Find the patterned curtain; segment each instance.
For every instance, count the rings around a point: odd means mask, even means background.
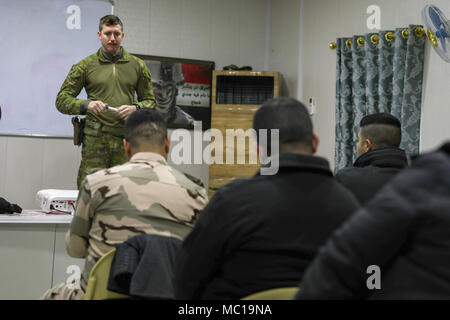
[[[406,151],[407,155],[411,156],[419,153],[420,124],[424,52],[426,37],[421,26],[411,25],[407,28],[399,28],[394,31],[384,31],[364,35],[356,35],[351,38],[338,38],[336,44],[337,57],[336,78],[336,136],[335,159],[335,172],[345,167],[351,166],[356,159],[356,147],[358,139],[359,123],[362,117],[369,114],[380,112],[388,112],[395,116],[402,122],[402,141],[400,147]]]

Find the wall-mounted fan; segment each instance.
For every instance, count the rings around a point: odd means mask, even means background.
[[[426,5],[422,11],[422,16],[427,35],[435,50],[443,60],[450,63],[450,19],[448,21],[440,9],[433,5]]]

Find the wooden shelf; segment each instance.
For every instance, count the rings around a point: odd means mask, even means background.
[[[258,84],[262,84],[265,96],[278,97],[280,94],[280,75],[278,72],[264,71],[231,71],[213,70],[211,127],[220,130],[224,135],[224,139],[229,138],[225,134],[227,129],[242,129],[244,134],[249,129],[253,128],[253,118],[254,114],[265,100],[261,100],[259,104],[231,104],[217,103],[217,93],[225,90],[229,90],[227,94],[232,95],[233,91],[241,94],[247,91],[233,88],[234,85],[239,86],[242,82],[248,87],[252,87],[252,90],[258,90]],[[256,147],[249,148],[249,143],[256,144],[255,136],[246,139],[245,151],[238,150],[235,143],[233,151],[226,148],[226,140],[224,140],[223,151],[224,164],[210,164],[209,191],[210,198],[217,189],[229,183],[237,178],[252,177],[260,167]],[[245,155],[245,164],[225,164],[226,152],[232,152],[236,162],[238,153]],[[249,154],[255,157],[258,161],[257,163],[249,163]],[[218,77],[231,77],[226,81],[218,81]],[[271,92],[267,93],[268,83],[271,82]],[[232,80],[237,77],[249,77],[240,82],[243,79]],[[231,101],[235,99],[230,95],[227,99]],[[267,77],[272,78],[270,82],[267,78],[261,79],[261,77]],[[220,87],[226,83],[226,88]],[[241,96],[240,100],[247,98]],[[243,134],[237,134],[242,138]],[[252,94],[257,95],[254,91]]]

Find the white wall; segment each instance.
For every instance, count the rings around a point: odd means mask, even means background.
[[[317,112],[314,118],[314,125],[321,139],[318,153],[328,158],[332,165],[334,161],[335,117],[335,106],[336,52],[329,49],[328,45],[337,38],[373,32],[367,28],[366,21],[369,16],[366,12],[367,7],[371,5],[378,5],[381,10],[381,30],[394,29],[398,27],[405,27],[411,24],[422,24],[421,15],[421,10],[429,1],[423,0],[304,0],[304,5],[301,37],[303,41],[301,56],[303,72],[301,76],[302,92],[301,100],[306,101],[310,97],[315,97],[317,101]],[[424,81],[422,108],[421,146],[422,152],[434,149],[444,141],[450,139],[450,126],[448,125],[450,117],[450,91],[448,87],[450,76],[450,65],[439,58],[427,41],[425,58]],[[436,5],[450,18],[450,2],[446,0],[436,0],[432,3]]]
[[[217,70],[228,64],[235,64],[239,66],[250,65],[255,70],[262,70],[266,64],[266,20],[268,4],[266,0],[115,0],[115,12],[124,22],[125,37],[123,44],[129,52],[143,54],[196,59],[215,61]],[[76,189],[76,179],[80,158],[80,148],[74,146],[70,139],[12,137],[0,136],[0,196],[11,202],[16,203],[25,209],[36,208],[35,199],[37,190],[50,188],[63,189]],[[179,165],[179,169],[198,177],[208,184],[209,170],[207,165]]]
[[[298,96],[298,80],[299,58],[300,20],[300,0],[272,0],[270,8],[270,49],[269,70],[281,72],[282,76],[282,95],[296,97]]]
[[[13,203],[16,203],[24,209],[37,208],[35,204],[35,199],[37,191],[41,189],[76,189],[76,178],[81,155],[78,147],[74,146],[72,140],[67,139],[12,137],[0,137],[0,196]]]
[[[226,65],[233,64],[240,66],[247,65],[251,66],[256,70],[263,70],[265,58],[264,52],[265,48],[266,16],[267,0],[120,0],[116,0],[115,12],[124,22],[125,33],[124,46],[131,52],[144,54],[215,61],[217,70]]]

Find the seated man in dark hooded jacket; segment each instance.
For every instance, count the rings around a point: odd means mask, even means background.
[[[348,219],[359,206],[358,202],[351,192],[335,181],[325,158],[314,156],[319,142],[318,137],[313,131],[312,122],[305,106],[293,98],[279,97],[267,101],[255,113],[253,123],[262,160],[269,154],[272,169],[275,162],[279,164],[277,172],[266,170],[269,163],[264,161],[258,172],[252,178],[236,179],[218,190],[202,212],[193,230],[183,243],[175,265],[174,289],[176,299],[240,299],[253,293],[274,288],[296,286],[303,276],[303,272],[335,229]],[[271,137],[265,140],[262,136],[269,132]],[[274,131],[279,133],[278,139],[273,137]]]
[[[387,113],[379,113],[366,116],[360,121],[360,130],[358,134],[357,158],[352,168],[345,168],[337,173],[336,179],[354,193],[358,200],[363,204],[372,198],[388,181],[408,164],[405,152],[399,148],[401,140],[401,125],[399,120],[395,117]]]
[[[422,155],[412,161],[412,165],[397,175],[370,201],[339,228],[333,234],[308,268],[300,285],[297,299],[366,299],[379,300],[430,299],[435,300],[450,299],[450,140],[438,150]]]

